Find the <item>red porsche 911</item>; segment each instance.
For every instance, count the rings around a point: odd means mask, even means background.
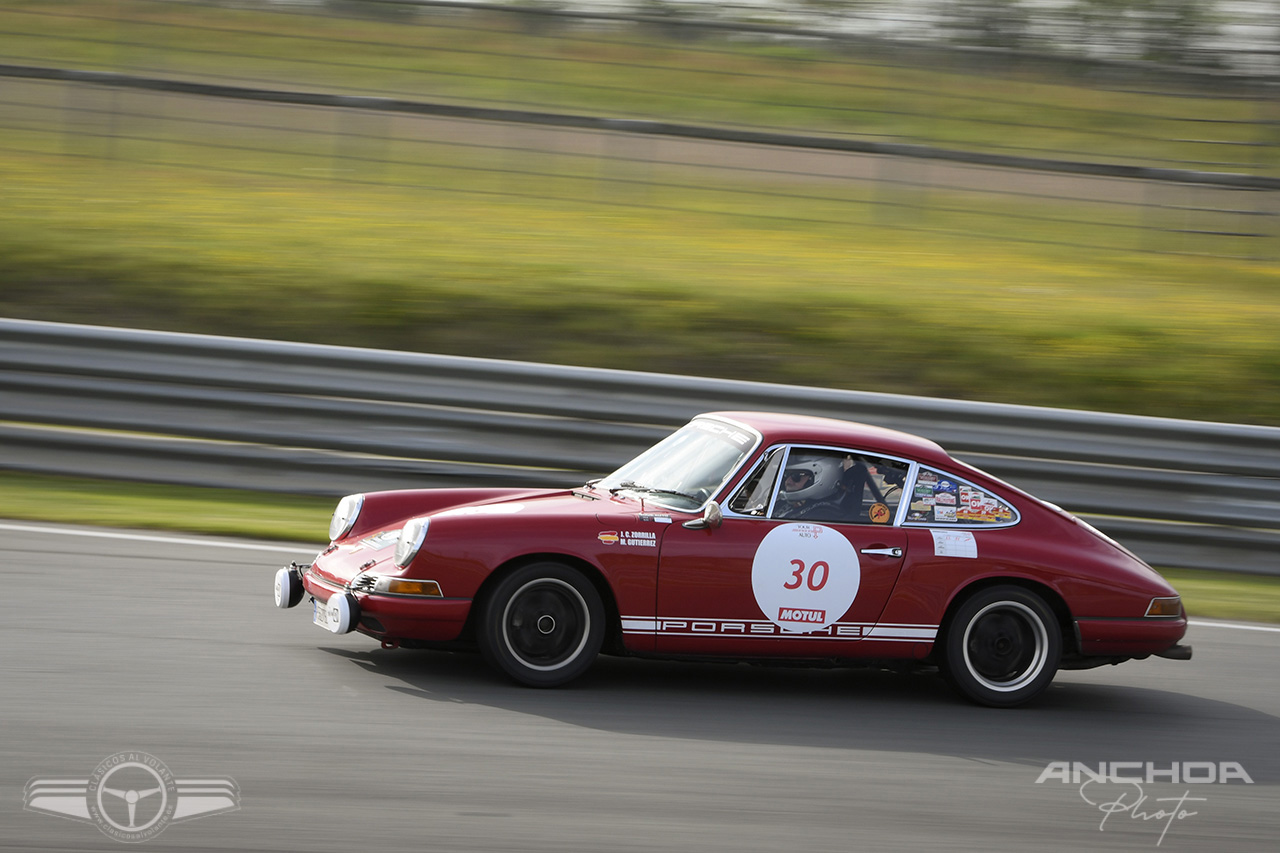
[[[285,567],[275,575],[275,603],[289,609],[309,598],[313,623],[336,634],[357,631],[381,641],[383,647],[478,648],[491,664],[522,684],[545,687],[561,685],[585,673],[599,653],[661,657],[936,667],[963,696],[989,706],[1019,706],[1044,691],[1059,669],[1086,668],[1155,656],[1187,660],[1186,615],[1177,592],[1140,558],[1076,517],[951,457],[933,441],[882,428],[814,417],[739,412],[703,414],[612,474],[572,490],[452,489],[390,491],[343,497],[330,524],[330,543],[310,565]]]

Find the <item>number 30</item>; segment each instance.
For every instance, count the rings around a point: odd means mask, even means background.
[[[784,584],[784,588],[791,590],[799,588],[802,583],[807,583],[808,588],[815,591],[821,590],[825,585],[829,576],[829,565],[824,561],[816,561],[808,568],[807,579],[804,577],[806,569],[804,562],[794,558],[791,563],[795,568],[791,575],[792,581]],[[821,568],[820,580],[816,578]]]

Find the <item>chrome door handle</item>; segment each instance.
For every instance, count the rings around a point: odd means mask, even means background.
[[[893,547],[891,548],[864,548],[859,551],[861,554],[887,556],[897,558],[903,557],[903,549],[899,547]]]

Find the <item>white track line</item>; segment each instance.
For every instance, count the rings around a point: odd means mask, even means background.
[[[1188,625],[1198,627],[1223,628],[1267,632],[1280,633],[1280,627],[1250,624],[1197,620],[1188,620]]]
[[[207,547],[276,552],[296,555],[311,550],[315,550],[315,546],[300,545],[294,546],[260,544],[214,539],[199,539],[94,530],[88,530],[4,523],[0,523],[0,530],[98,538],[184,545],[196,547]]]

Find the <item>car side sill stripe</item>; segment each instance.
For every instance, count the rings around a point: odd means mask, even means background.
[[[772,622],[757,620],[709,619],[692,617],[684,618],[669,617],[657,618],[623,616],[621,620],[623,634],[675,636],[786,638],[816,640],[845,640],[930,641],[936,639],[939,626],[904,623],[869,624],[865,623],[834,623],[819,632],[785,632]]]

